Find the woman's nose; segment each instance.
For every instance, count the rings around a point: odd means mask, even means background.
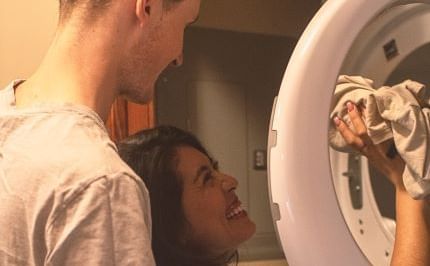
[[[236,189],[238,185],[238,181],[233,177],[228,175],[223,174],[222,186],[223,190],[228,191],[226,192],[232,191]]]

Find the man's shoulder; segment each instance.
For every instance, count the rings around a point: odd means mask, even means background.
[[[8,119],[13,123],[5,123],[12,126],[6,130],[8,133],[0,136],[0,147],[7,167],[11,167],[11,171],[16,171],[16,167],[20,168],[24,167],[49,182],[65,182],[69,184],[83,182],[98,176],[115,176],[119,173],[140,183],[139,179],[118,154],[116,145],[111,140],[102,121],[97,115],[89,110],[72,108],[48,109],[42,109],[35,111],[24,111]]]

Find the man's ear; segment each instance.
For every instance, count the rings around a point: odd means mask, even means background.
[[[143,26],[147,21],[152,11],[153,0],[136,0],[136,16],[138,20],[140,25]]]

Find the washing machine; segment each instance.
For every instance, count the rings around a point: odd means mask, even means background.
[[[394,190],[389,182],[374,169],[369,166],[365,158],[359,155],[340,153],[329,148],[328,135],[330,105],[338,74],[359,75],[372,79],[376,87],[384,85],[393,85],[407,79],[412,79],[428,85],[430,81],[430,1],[362,0],[329,0],[324,4],[310,23],[300,39],[287,67],[278,96],[274,102],[268,140],[269,187],[271,199],[272,216],[282,248],[290,265],[389,265],[393,249],[395,225]]]

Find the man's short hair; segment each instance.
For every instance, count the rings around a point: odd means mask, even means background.
[[[64,22],[70,17],[72,13],[78,9],[86,14],[89,19],[96,17],[100,14],[109,6],[111,2],[116,0],[59,0],[59,19],[60,23]],[[163,0],[163,6],[165,10],[169,10],[172,7],[179,2],[184,0]]]

